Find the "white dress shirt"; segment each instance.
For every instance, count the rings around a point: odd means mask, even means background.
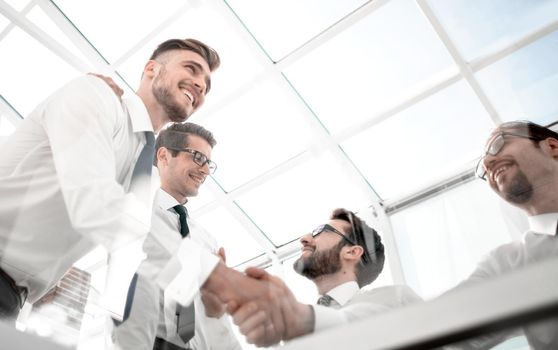
[[[315,314],[315,323],[314,332],[319,331],[369,317],[374,314],[418,302],[423,300],[406,285],[397,285],[381,287],[368,290],[360,290],[356,281],[351,281],[340,285],[334,288],[326,294],[333,298],[331,307],[319,305],[313,306]]]
[[[188,345],[194,349],[241,349],[232,331],[227,315],[217,319],[206,317],[203,304],[198,293],[200,287],[215,267],[219,260],[217,256],[218,245],[215,239],[192,220],[188,218],[189,234],[184,240],[180,235],[179,217],[173,208],[179,202],[163,190],[159,190],[156,195],[153,210],[152,229],[145,241],[144,248],[147,258],[140,264],[133,305],[128,320],[114,329],[114,339],[119,348],[126,349],[130,348],[151,350],[156,336],[183,347],[187,347],[177,333],[176,295],[191,295],[188,305],[194,298],[196,313],[195,335]],[[172,281],[175,288],[185,289],[185,292],[175,291],[169,293],[168,288]]]
[[[109,252],[122,247],[133,241],[142,240],[148,232],[150,208],[132,194],[126,194],[134,166],[145,142],[144,131],[154,131],[149,116],[141,100],[135,95],[123,105],[108,85],[96,77],[84,76],[70,82],[41,103],[1,145],[0,162],[0,255],[0,265],[19,285],[29,288],[29,302],[34,302],[50,289],[77,260],[101,243]]]
[[[549,213],[540,215],[528,217],[530,230],[525,233],[522,240],[502,245],[492,251],[478,264],[475,270],[468,279],[462,282],[460,286],[485,280],[510,272],[530,264],[542,261],[547,258],[558,256],[558,239],[556,232],[558,221],[558,213]],[[558,349],[558,319],[554,319],[537,323],[524,328],[524,332],[532,349]],[[493,338],[489,336],[470,341],[468,347],[464,346],[462,348],[487,349],[493,346],[492,340],[515,335],[515,329],[500,333]]]

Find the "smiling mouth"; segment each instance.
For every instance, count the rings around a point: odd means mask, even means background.
[[[195,100],[194,95],[188,90],[184,88],[181,88],[180,90],[189,101],[193,106],[195,102]]]
[[[194,175],[190,175],[190,178],[193,180],[199,185],[203,184],[205,180],[205,177],[202,177]]]
[[[492,173],[492,178],[494,182],[499,183],[503,174],[512,166],[509,164],[503,164],[495,169]]]

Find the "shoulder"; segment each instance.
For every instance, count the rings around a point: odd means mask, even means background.
[[[407,285],[392,285],[388,286],[380,287],[367,290],[360,290],[351,301],[357,302],[362,301],[381,303],[388,305],[395,306],[404,305],[423,300]]]

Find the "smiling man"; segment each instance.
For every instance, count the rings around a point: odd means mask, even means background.
[[[385,257],[384,248],[380,237],[374,229],[370,227],[351,211],[339,208],[333,211],[328,222],[319,226],[310,233],[301,237],[302,252],[300,258],[296,260],[293,266],[296,272],[314,282],[320,295],[317,305],[312,306],[299,303],[289,291],[285,294],[290,295],[289,301],[283,303],[283,310],[287,318],[287,331],[283,339],[287,340],[313,332],[317,332],[368,317],[378,313],[417,302],[422,300],[409,287],[402,285],[387,286],[370,289],[360,289],[375,281],[383,269]],[[273,330],[265,326],[265,314],[258,311],[257,306],[247,303],[233,314],[233,319],[249,342],[262,346],[273,345]],[[288,289],[281,280],[258,269],[250,269],[246,272],[252,276],[272,281],[286,290]]]
[[[141,243],[148,233],[152,199],[150,184],[154,134],[170,121],[183,122],[202,105],[209,86],[211,72],[221,64],[218,54],[202,42],[191,39],[171,39],[159,45],[145,65],[139,87],[135,93],[120,100],[102,80],[90,75],[75,79],[51,95],[33,111],[3,143],[0,158],[0,272],[0,318],[14,322],[25,300],[33,304],[57,283],[71,265],[98,245],[103,245],[111,255],[110,275],[122,280],[130,280],[131,276],[114,258],[125,250],[141,257]],[[123,300],[126,294],[112,284],[107,286],[106,300]],[[112,311],[116,314],[122,314],[122,303],[116,302]]]
[[[501,124],[491,134],[486,144],[486,149],[477,166],[476,173],[479,178],[486,180],[493,191],[506,201],[525,211],[528,216],[530,229],[525,234],[522,240],[503,245],[490,252],[480,263],[468,279],[461,283],[462,286],[492,278],[551,257],[558,257],[558,238],[556,234],[558,221],[558,134],[550,129],[528,121],[514,121]],[[551,349],[558,349],[558,319],[553,319],[524,327],[523,331],[532,349],[542,350]],[[493,337],[488,337],[471,342],[464,348],[489,349],[502,338],[514,335],[512,331],[507,334],[503,333]]]
[[[144,250],[148,257],[141,263],[136,275],[125,321],[114,329],[114,341],[119,349],[160,349],[241,349],[233,334],[228,319],[222,315],[224,310],[207,318],[204,304],[199,294],[194,298],[193,307],[181,307],[166,290],[168,280],[163,277],[165,268],[172,264],[172,258],[181,253],[179,248],[184,240],[191,240],[207,251],[224,259],[224,251],[219,248],[215,239],[187,216],[184,206],[190,198],[197,195],[200,187],[209,175],[215,171],[217,166],[211,159],[212,150],[216,142],[211,132],[194,123],[173,124],[160,133],[157,139],[155,164],[160,172],[161,187],[156,196],[153,210],[152,229],[144,244]],[[196,274],[196,270],[211,270],[215,264],[215,258],[202,254],[184,257],[190,262],[185,269],[191,274]],[[198,287],[182,284],[181,288],[193,289]]]

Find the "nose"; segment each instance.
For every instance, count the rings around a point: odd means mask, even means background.
[[[300,243],[304,246],[305,246],[309,245],[312,239],[313,239],[311,235],[309,234],[304,234],[300,239]]]
[[[201,96],[205,96],[205,95],[207,91],[207,85],[205,77],[201,75],[197,75],[199,76],[194,77],[193,82],[194,85],[198,91]]]

